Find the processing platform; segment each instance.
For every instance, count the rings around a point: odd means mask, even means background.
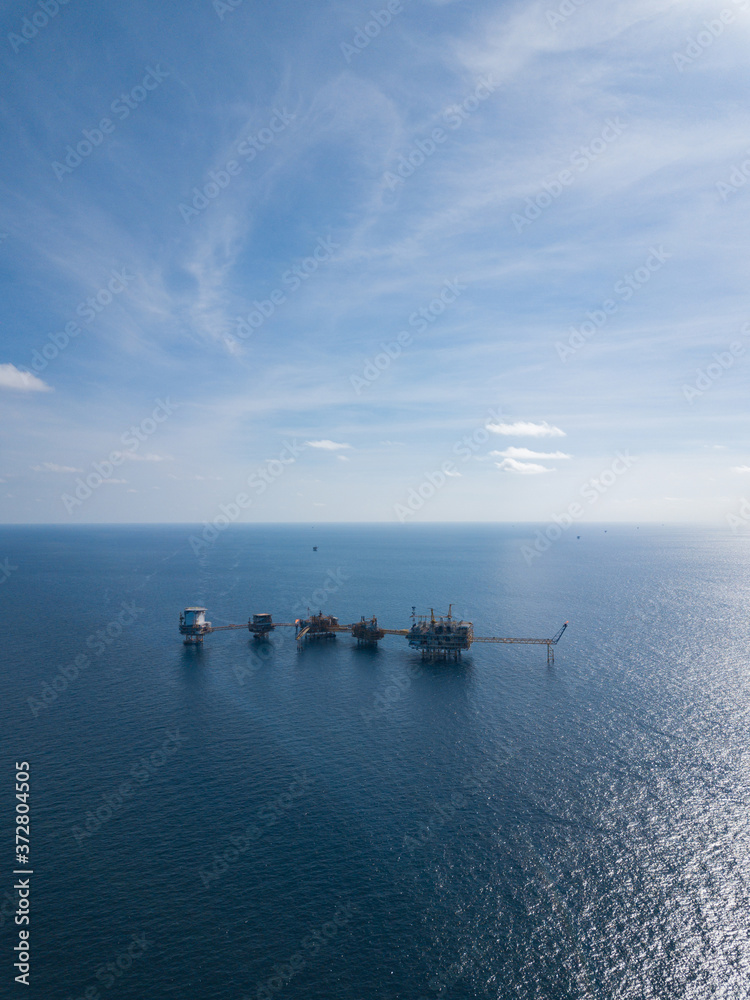
[[[298,643],[335,639],[339,633],[349,633],[360,645],[375,645],[387,635],[403,636],[407,639],[409,647],[418,651],[426,658],[459,658],[462,652],[469,650],[473,642],[492,643],[547,645],[547,663],[554,663],[554,649],[568,625],[567,620],[551,638],[539,638],[475,636],[472,622],[454,618],[451,604],[446,614],[436,616],[432,608],[429,615],[418,615],[413,606],[410,627],[403,629],[388,629],[381,626],[375,616],[361,617],[359,621],[341,625],[338,617],[320,612],[296,619],[292,622],[275,622],[270,612],[252,614],[246,624],[233,624],[214,626],[205,619],[207,609],[203,607],[188,607],[180,615],[179,631],[184,637],[185,645],[201,644],[207,634],[228,630],[247,629],[256,640],[266,641],[276,628],[294,628]]]

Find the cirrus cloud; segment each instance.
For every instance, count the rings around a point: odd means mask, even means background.
[[[510,458],[506,458],[501,462],[495,463],[500,470],[506,472],[529,475],[536,474],[540,474],[557,471],[539,464],[523,462]]]
[[[493,433],[506,436],[551,437],[567,436],[563,430],[544,421],[539,423],[518,421],[513,423],[488,423],[485,428]]]
[[[572,455],[559,451],[546,453],[534,451],[526,448],[511,446],[501,451],[491,451],[489,455],[503,458],[516,459],[570,459]]]
[[[68,473],[82,472],[82,469],[70,466],[64,466],[48,462],[44,462],[39,465],[31,466],[32,471],[41,472]]]
[[[306,441],[305,444],[310,447],[325,450],[335,451],[342,449],[352,449],[351,445],[347,443],[338,443],[328,439],[324,439],[316,441]]]

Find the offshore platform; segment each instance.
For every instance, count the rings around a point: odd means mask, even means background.
[[[375,645],[388,634],[406,637],[410,647],[419,651],[426,658],[459,658],[462,651],[468,650],[473,642],[547,645],[547,663],[554,664],[554,649],[568,625],[567,620],[551,638],[483,637],[474,635],[472,622],[454,619],[451,604],[447,614],[436,617],[432,608],[429,615],[417,615],[414,606],[411,614],[412,623],[409,629],[387,629],[380,626],[375,615],[350,624],[340,624],[338,617],[320,612],[296,619],[292,622],[274,622],[271,613],[254,613],[245,624],[234,624],[215,626],[205,620],[206,607],[188,607],[180,615],[179,631],[184,637],[185,645],[201,644],[207,634],[218,631],[243,629],[247,628],[256,640],[266,640],[276,628],[294,628],[297,642],[332,640],[340,633],[348,633],[357,640],[357,645]]]

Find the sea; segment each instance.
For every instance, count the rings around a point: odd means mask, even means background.
[[[2,647],[0,671],[0,995],[51,1000],[398,1000],[493,998],[664,1000],[747,997],[750,980],[750,643],[750,538],[718,527],[586,523],[543,534],[545,525],[232,525],[207,536],[202,526],[37,526],[0,528]],[[320,610],[348,623],[374,615],[385,629],[408,629],[412,614],[451,613],[472,623],[477,636],[548,638],[569,622],[549,664],[545,645],[475,643],[459,660],[425,660],[398,634],[362,648],[348,635],[297,646],[293,628],[280,628],[264,643],[242,628],[213,632],[198,646],[185,646],[178,631],[180,611],[202,605],[212,626],[245,625],[252,613],[269,613],[281,624]],[[29,852],[18,862],[14,845],[15,781],[28,771]],[[15,981],[20,929],[27,929],[29,985]]]

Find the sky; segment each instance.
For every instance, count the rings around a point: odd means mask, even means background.
[[[750,197],[750,109],[747,102],[750,1],[631,0],[304,2],[300,0],[187,0],[173,4],[24,0],[1,13],[0,186],[0,520],[4,523],[430,521],[604,521],[750,523],[747,377],[750,353],[747,238]]]

